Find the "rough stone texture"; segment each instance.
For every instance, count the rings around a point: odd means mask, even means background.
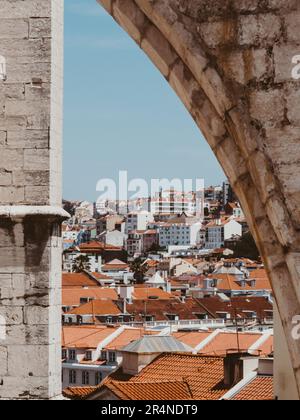
[[[60,343],[61,317],[61,261],[60,216],[50,209],[61,206],[61,168],[62,98],[63,0],[0,0],[0,54],[7,59],[7,80],[0,82],[0,316],[6,320],[6,338],[0,340],[0,399],[53,399],[61,396],[61,348]],[[9,212],[3,210],[6,205],[11,205]],[[38,206],[47,206],[43,213]]]
[[[300,34],[298,27],[300,8],[300,0],[98,0],[149,56],[182,100],[209,143],[224,169],[240,199],[270,275],[300,397],[300,341],[292,339],[293,317],[300,314],[300,148],[299,144],[300,124],[299,114],[300,82],[292,78],[292,57],[300,54]],[[0,0],[0,54],[7,59],[7,81],[0,81],[0,200],[2,205],[57,206],[61,204],[61,171],[62,37],[62,0]],[[0,398],[53,398],[60,394],[60,370],[59,325],[60,241],[56,220],[35,215],[18,219],[3,216],[0,220],[0,290],[0,312],[7,320],[7,339],[0,343]]]
[[[300,0],[98,0],[104,7],[149,56],[177,93],[195,120],[220,162],[239,197],[271,278],[278,307],[287,342],[300,398],[300,341],[293,340],[291,334],[293,317],[300,314],[300,119],[300,81],[292,79],[293,57],[300,54],[300,37],[299,24]]]

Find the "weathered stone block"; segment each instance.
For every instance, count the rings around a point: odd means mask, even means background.
[[[295,65],[292,60],[295,55],[300,55],[300,48],[294,47],[287,45],[275,45],[274,50],[275,76],[275,82],[279,83],[287,81],[291,82],[293,81],[292,74],[293,69]],[[300,82],[299,85],[300,88]]]
[[[1,13],[0,16],[0,39],[9,39],[11,40],[15,38],[24,39],[28,38],[29,31],[29,27],[28,20],[24,19],[1,19]]]
[[[29,19],[29,37],[32,38],[50,38],[51,36],[51,19],[49,18],[36,18],[32,19]]]
[[[49,163],[49,150],[45,149],[28,149],[24,150],[24,168],[25,170],[34,171],[41,171],[48,167]]]
[[[295,127],[300,127],[300,89],[296,90],[292,90],[288,95],[287,93],[287,109],[288,107],[287,113],[287,117],[290,123]]]
[[[7,375],[8,367],[8,359],[7,348],[3,346],[1,346],[1,339],[0,341],[0,376],[4,376]]]
[[[249,15],[241,16],[239,22],[239,43],[242,45],[273,45],[275,41],[281,39],[281,24],[280,19],[278,16],[271,14],[260,14],[258,15]]]
[[[49,175],[49,171],[14,171],[13,176],[13,184],[16,186],[24,186],[28,187],[37,186],[48,186],[50,180]],[[25,199],[32,201],[35,196],[40,193],[45,197],[45,193],[39,189],[33,189],[25,188]],[[0,174],[0,180],[1,178],[1,172]],[[45,188],[42,189],[45,191]]]
[[[168,76],[170,72],[170,67],[175,61],[177,57],[175,52],[170,45],[157,29],[152,26],[147,31],[147,35],[143,38],[142,43],[142,47],[150,57],[161,72],[164,76]]]
[[[138,8],[133,0],[127,0],[126,2],[122,1],[118,1],[114,3],[113,10],[114,16],[119,23],[131,34],[133,38],[137,43],[141,43],[142,34],[146,26],[146,20],[144,15]],[[106,5],[110,8],[111,4]]]
[[[284,119],[284,110],[285,110],[283,97],[281,91],[277,89],[271,90],[253,92],[250,98],[250,113],[251,117],[259,121],[266,126],[274,126],[279,123]]]
[[[19,149],[8,149],[4,146],[0,147],[0,168],[3,170],[7,171],[11,171],[15,170],[22,169],[24,164],[24,154],[23,150]]]
[[[45,187],[37,186],[25,186],[25,199],[27,203],[31,203],[34,205],[38,204],[42,205],[44,204],[46,205],[49,201],[49,192]]]
[[[9,172],[5,170],[0,169],[0,186],[10,186],[12,183],[12,173]]]
[[[13,187],[9,186],[7,187],[0,187],[0,191],[1,203],[2,205],[9,204],[7,205],[19,204],[24,203],[25,195],[24,188],[22,187]]]
[[[14,131],[10,130],[7,134],[7,147],[11,148],[30,149],[34,150],[35,149],[49,149],[49,134],[48,130],[31,130],[27,129],[27,130]],[[42,168],[45,169],[45,167]]]
[[[209,47],[216,48],[214,47],[220,46],[229,45],[234,43],[236,39],[236,34],[237,30],[235,21],[230,19],[224,21],[212,22],[199,24],[198,31],[201,37],[208,43]]]

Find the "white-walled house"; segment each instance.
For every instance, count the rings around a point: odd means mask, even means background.
[[[209,223],[206,227],[206,234],[205,249],[215,249],[224,247],[225,241],[231,238],[236,235],[242,236],[242,228],[241,224],[231,219],[224,220],[218,219]]]
[[[124,233],[119,231],[119,230],[116,230],[112,231],[106,231],[102,233],[98,236],[98,238],[101,242],[118,247],[124,247],[127,237],[128,236]]]
[[[159,243],[161,247],[178,246],[195,246],[198,244],[200,236],[199,235],[202,227],[202,223],[195,223],[191,224],[187,223],[159,223]]]
[[[146,211],[142,211],[140,212],[133,212],[128,214],[127,217],[125,228],[125,233],[128,235],[130,232],[135,231],[140,231],[147,230],[147,227],[149,223],[153,222],[154,218],[152,213]]]

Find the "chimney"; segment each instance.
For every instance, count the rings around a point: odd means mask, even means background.
[[[234,352],[228,353],[224,360],[224,384],[226,388],[231,389],[241,381],[248,375],[258,369],[259,360],[259,356],[252,356],[245,352]]]

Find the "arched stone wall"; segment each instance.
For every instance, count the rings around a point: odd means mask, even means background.
[[[300,314],[300,247],[298,234],[300,227],[300,81],[292,79],[293,57],[300,54],[300,0],[98,0],[144,50],[180,97],[205,136],[238,194],[271,278],[300,396],[300,341],[292,339],[293,317]],[[63,0],[0,0],[0,57],[0,109],[0,321],[5,320],[5,335],[0,336],[0,399],[49,399],[59,397],[61,390],[60,350],[61,280],[60,264],[61,248],[59,223],[66,215],[61,209],[62,67]]]
[[[293,57],[300,54],[300,32],[297,28],[300,21],[300,2],[295,0],[98,0],[147,54],[180,97],[209,143],[238,195],[254,236],[262,254],[270,276],[288,346],[300,397],[300,341],[292,338],[293,318],[300,314],[300,235],[300,82],[292,78]]]

